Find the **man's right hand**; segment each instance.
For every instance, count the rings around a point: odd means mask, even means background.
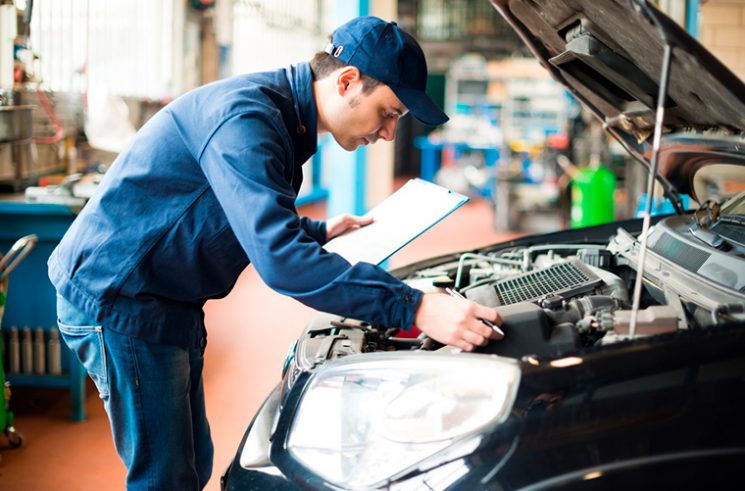
[[[480,305],[467,299],[454,298],[447,294],[435,293],[427,293],[423,297],[415,315],[415,326],[438,342],[457,347],[467,351],[472,351],[475,347],[486,345],[490,339],[498,340],[504,337],[483,323],[480,319],[485,319],[493,322],[497,325],[501,325],[501,319],[498,312],[494,309]]]

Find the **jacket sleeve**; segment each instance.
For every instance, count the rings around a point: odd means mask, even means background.
[[[283,142],[281,126],[273,121],[270,114],[252,113],[230,118],[219,127],[205,145],[200,155],[200,164],[218,199],[236,236],[265,283],[277,292],[290,296],[317,310],[389,326],[408,328],[413,325],[414,315],[423,295],[421,291],[412,288],[376,266],[360,262],[353,266],[339,255],[326,252],[319,243],[320,227],[299,218],[294,205],[296,195],[290,184],[291,155]]]

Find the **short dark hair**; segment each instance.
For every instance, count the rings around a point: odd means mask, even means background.
[[[349,66],[324,51],[322,51],[315,54],[313,58],[310,61],[310,66],[314,81],[325,78],[334,71],[340,68]],[[366,75],[360,71],[363,85],[363,94],[370,91],[381,83],[381,82],[376,79]]]

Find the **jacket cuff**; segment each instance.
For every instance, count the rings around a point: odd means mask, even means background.
[[[414,324],[415,316],[423,297],[424,293],[420,290],[405,285],[402,294],[402,304],[401,319],[397,324],[405,331],[409,331]]]
[[[301,225],[308,235],[321,245],[323,245],[327,242],[326,237],[327,232],[326,227],[326,221],[313,220],[307,217],[301,217],[300,219]]]

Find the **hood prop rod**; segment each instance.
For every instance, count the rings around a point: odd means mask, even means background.
[[[640,9],[644,10],[647,15],[654,23],[658,27],[664,46],[663,58],[660,76],[660,83],[657,100],[656,116],[653,140],[653,149],[650,170],[647,183],[647,200],[643,220],[638,260],[637,275],[634,286],[632,310],[630,318],[629,335],[630,339],[634,339],[635,335],[642,287],[647,249],[647,243],[650,221],[655,179],[658,171],[658,161],[665,110],[664,105],[667,95],[672,54],[672,44],[665,34],[655,13],[645,4],[645,0],[637,0]]]

